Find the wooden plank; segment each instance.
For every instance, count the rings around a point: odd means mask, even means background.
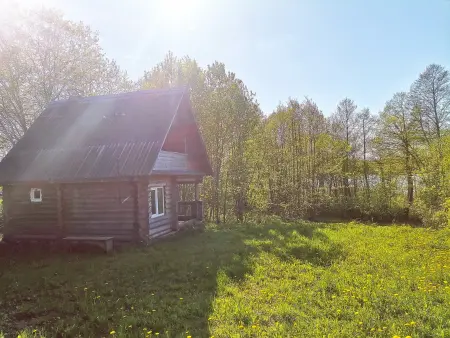
[[[84,243],[98,245],[106,251],[106,253],[110,253],[113,249],[113,237],[88,236],[69,236],[71,237],[66,237],[62,239],[69,242],[82,242]]]
[[[95,240],[101,241],[105,241],[113,239],[113,237],[99,236],[66,236],[68,237],[64,237],[63,240],[67,240],[84,241],[82,240],[91,241],[97,241]]]

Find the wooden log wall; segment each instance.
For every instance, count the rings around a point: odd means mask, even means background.
[[[65,235],[71,235],[90,236],[103,235],[112,236],[116,239],[121,240],[136,240],[138,236],[139,226],[136,222],[135,201],[138,185],[134,182],[116,182],[112,183],[88,183],[68,184],[63,187],[62,192],[62,203]]]
[[[137,182],[138,190],[138,215],[137,213],[138,231],[139,239],[145,241],[149,239],[149,215],[148,192],[148,180],[144,180]]]
[[[31,186],[25,185],[5,186],[3,191],[4,195],[5,232],[20,235],[91,236],[113,236],[116,240],[136,241],[160,236],[178,229],[177,203],[179,199],[179,192],[175,177],[159,177],[131,182],[77,183],[35,185]],[[165,205],[165,214],[151,219],[151,187],[164,187]],[[30,188],[42,188],[42,202],[30,202]]]
[[[156,187],[164,187],[165,205],[165,211],[164,215],[153,218],[149,217],[149,232],[150,238],[155,238],[167,234],[173,230],[173,225],[174,219],[173,212],[175,212],[172,196],[173,190],[172,185],[174,181],[169,177],[163,177],[159,178],[151,178],[148,187],[148,209],[151,214],[151,188]]]
[[[5,220],[5,235],[11,234],[14,235],[59,235],[60,229],[58,226],[58,216],[56,207],[57,203],[57,191],[54,185],[49,184],[45,185],[5,185],[3,188],[3,204]],[[39,188],[42,192],[42,202],[31,202],[30,197],[30,188]]]

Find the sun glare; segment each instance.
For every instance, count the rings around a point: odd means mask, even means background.
[[[200,18],[199,14],[204,10],[205,0],[163,0],[158,2],[158,11],[161,16],[160,18],[168,24],[173,27],[180,27],[182,26],[189,27],[192,21],[196,21]]]

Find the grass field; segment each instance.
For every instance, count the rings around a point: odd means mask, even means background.
[[[204,231],[189,231],[148,247],[122,249],[113,255],[77,253],[45,253],[35,248],[26,253],[2,249],[0,256],[0,329],[5,336],[26,336],[137,337],[310,337],[450,337],[450,230],[435,231],[405,226],[372,226],[353,223],[331,224],[301,222],[287,223],[272,219],[264,224],[221,226],[208,225]]]

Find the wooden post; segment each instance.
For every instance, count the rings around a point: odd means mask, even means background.
[[[195,213],[195,217],[196,219],[201,221],[203,218],[203,211],[202,204],[203,203],[199,202],[199,186],[198,182],[195,182],[195,209],[196,207]]]
[[[57,183],[56,187],[57,203],[57,228],[58,226],[60,236],[64,236],[65,234],[65,229],[63,213],[63,200],[61,185]]]
[[[195,182],[195,201],[198,201],[199,199],[199,189],[198,182]]]
[[[180,198],[179,189],[177,182],[176,177],[171,177],[170,183],[171,185],[172,198],[171,202],[172,204],[171,206],[173,219],[172,220],[172,230],[177,232],[178,228],[178,202]]]

